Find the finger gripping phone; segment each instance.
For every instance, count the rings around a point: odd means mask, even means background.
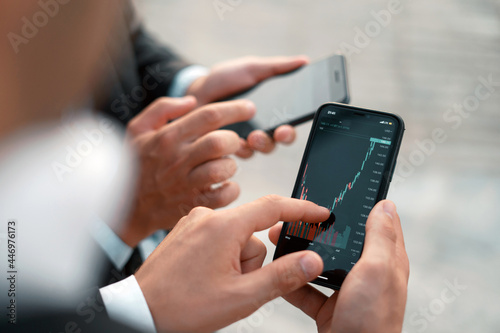
[[[316,113],[292,195],[295,198],[312,201],[329,209],[331,213],[329,219],[321,223],[307,223],[300,221],[285,222],[275,251],[274,260],[288,253],[304,250],[312,250],[322,257],[324,264],[324,271],[313,283],[338,290],[348,273],[360,258],[365,238],[365,226],[369,213],[376,203],[386,197],[394,170],[397,156],[404,132],[404,122],[398,115],[335,103],[329,103],[321,106]]]

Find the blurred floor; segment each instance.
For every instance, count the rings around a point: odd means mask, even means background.
[[[500,229],[500,220],[497,207],[500,199],[500,3],[496,0],[401,1],[400,12],[376,24],[376,13],[388,9],[390,1],[307,1],[303,0],[275,1],[222,1],[233,9],[220,15],[214,8],[215,1],[193,1],[140,0],[139,4],[148,25],[162,39],[192,61],[209,66],[225,59],[248,55],[283,55],[306,54],[315,59],[343,49],[348,51],[352,104],[398,113],[405,119],[407,128],[396,172],[398,180],[389,193],[389,198],[395,201],[402,219],[411,266],[411,274],[404,332],[498,332],[500,321],[497,298],[500,294],[500,244],[497,240]],[[270,193],[290,196],[311,123],[309,123],[298,127],[298,139],[292,146],[279,148],[270,156],[256,156],[248,161],[240,161],[241,170],[235,178],[241,184],[242,194],[232,207]],[[222,332],[314,332],[316,327],[309,318],[281,299],[266,306],[250,317],[227,328]],[[440,127],[447,134],[444,142],[431,144],[432,131]],[[268,243],[268,261],[274,251],[264,232],[260,237]],[[368,38],[360,39],[358,30],[370,29]],[[453,299],[442,297],[448,288]],[[450,288],[449,284],[459,284],[463,289]]]

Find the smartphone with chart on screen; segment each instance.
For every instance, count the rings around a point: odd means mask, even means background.
[[[319,223],[305,223],[301,221],[285,221],[277,246],[274,259],[289,253],[304,250],[316,251],[322,258],[324,263],[324,272],[312,282],[338,290],[348,273],[360,258],[364,242],[366,220],[371,210],[377,202],[385,198],[389,188],[404,130],[404,122],[398,115],[335,103],[329,103],[321,106],[316,114],[294,188],[292,197],[312,201],[329,209],[331,213],[329,220]]]

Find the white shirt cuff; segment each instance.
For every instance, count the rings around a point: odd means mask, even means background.
[[[100,292],[109,317],[113,320],[128,326],[141,332],[156,333],[155,325],[150,311],[141,289],[134,275],[123,280],[100,289]]]
[[[173,79],[168,91],[167,96],[172,97],[183,97],[186,93],[191,84],[198,78],[209,74],[209,69],[203,66],[197,65],[192,65],[182,69],[177,73]]]

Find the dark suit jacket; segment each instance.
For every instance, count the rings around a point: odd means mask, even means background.
[[[168,47],[161,44],[147,32],[139,21],[132,5],[127,1],[118,29],[109,34],[108,53],[103,57],[101,67],[105,77],[102,84],[98,86],[94,94],[95,108],[116,119],[125,125],[152,102],[159,97],[165,97],[176,74],[182,69],[190,65]],[[118,271],[106,257],[106,254],[102,251],[101,255],[104,259],[106,268],[101,280],[100,287],[116,282],[134,273],[135,269],[143,262],[137,252],[132,259],[132,264],[127,266],[124,270]]]
[[[15,324],[8,323],[6,316],[0,323],[0,332],[54,332],[87,332],[91,333],[100,332],[118,332],[122,333],[137,332],[137,331],[121,324],[113,321],[108,317],[99,293],[92,289],[81,294],[81,304],[75,304],[75,306],[61,309],[56,312],[47,312],[41,309],[35,311],[19,313]],[[93,303],[86,303],[90,299]]]
[[[95,94],[96,108],[117,119],[125,124],[157,98],[166,96],[173,79],[178,72],[190,64],[180,58],[176,53],[166,46],[162,45],[149,34],[138,20],[133,8],[130,4],[124,8],[123,18],[118,29],[109,35],[109,52],[103,59],[103,72],[106,78]]]

